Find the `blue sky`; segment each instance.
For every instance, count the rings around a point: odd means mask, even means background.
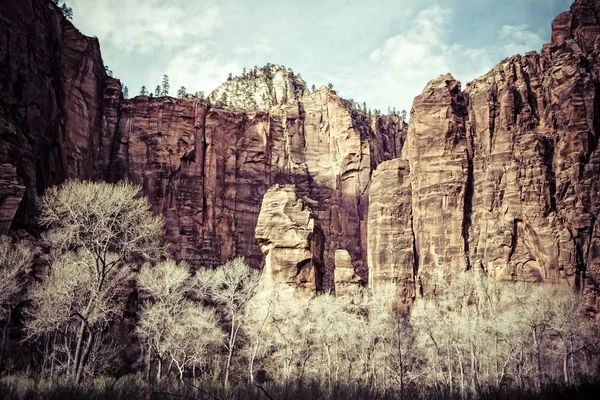
[[[135,95],[143,84],[152,89],[160,83],[163,74],[169,74],[173,94],[182,84],[190,92],[202,90],[208,93],[225,80],[230,72],[238,76],[244,67],[261,66],[269,62],[290,67],[311,85],[321,86],[331,82],[343,97],[367,102],[368,107],[386,111],[388,106],[410,110],[414,96],[420,93],[428,81],[448,71],[465,83],[488,71],[501,60],[513,54],[540,49],[542,44],[550,41],[550,24],[555,15],[570,8],[571,0],[224,0],[68,0],[67,4],[73,8],[75,25],[85,34],[99,37],[105,62]]]

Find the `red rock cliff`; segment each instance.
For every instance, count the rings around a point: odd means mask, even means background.
[[[413,208],[401,207],[408,190],[389,193],[389,202],[382,206],[375,193],[371,193],[373,210],[369,212],[369,246],[383,248],[402,242],[405,251],[372,257],[370,268],[373,280],[393,278],[415,286],[415,290],[426,295],[432,290],[427,281],[433,270],[441,269],[449,273],[476,268],[500,279],[545,282],[566,282],[596,294],[600,277],[600,237],[598,217],[600,210],[600,78],[599,70],[600,38],[600,1],[576,0],[570,11],[558,16],[553,23],[552,43],[545,45],[540,55],[534,52],[505,59],[486,75],[467,84],[464,92],[451,75],[444,75],[430,82],[414,102],[403,157],[409,161]],[[406,168],[385,164],[375,173],[372,187],[386,187],[396,175],[400,186]],[[405,254],[410,247],[410,236],[389,220],[390,212],[406,225],[410,215],[415,243],[413,254]],[[413,279],[405,274],[411,271],[407,260],[414,260]]]
[[[277,184],[294,184],[298,194],[312,209],[325,237],[325,287],[333,287],[333,270],[339,257],[349,256],[355,270],[366,280],[366,225],[368,197],[367,192],[372,170],[382,161],[399,156],[405,134],[403,122],[394,117],[377,117],[372,120],[349,109],[333,91],[324,88],[276,107],[269,112],[237,112],[212,108],[205,103],[191,99],[153,98],[142,96],[118,104],[119,110],[109,112],[118,118],[107,119],[105,138],[113,138],[107,178],[115,180],[126,177],[142,185],[155,207],[166,216],[169,239],[174,243],[175,255],[195,265],[216,265],[236,255],[243,255],[252,265],[259,266],[263,261],[263,255],[256,241],[255,232],[263,196],[270,187]]]
[[[14,192],[8,197],[0,196],[0,215],[16,215],[14,223],[19,226],[31,227],[35,226],[36,198],[48,186],[63,181],[66,177],[93,178],[97,175],[97,157],[99,153],[99,134],[102,122],[102,102],[105,76],[98,41],[83,35],[67,21],[57,7],[44,0],[13,0],[0,2],[0,124],[0,164],[4,164],[7,170],[15,170],[19,180],[24,184],[26,191]],[[0,222],[0,233],[5,232],[10,224]],[[14,201],[18,197],[22,197],[22,201]]]

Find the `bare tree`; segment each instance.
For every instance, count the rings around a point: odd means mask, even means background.
[[[206,352],[211,346],[219,345],[222,341],[223,335],[217,324],[217,319],[214,313],[198,303],[190,300],[186,294],[193,288],[193,282],[190,275],[189,268],[185,263],[177,264],[171,260],[166,260],[151,268],[144,268],[140,274],[138,281],[143,294],[147,297],[142,309],[137,329],[137,333],[154,353],[157,360],[157,381],[161,380],[163,362],[168,356],[176,364],[181,380],[186,367],[191,364],[197,365],[201,363]]]
[[[247,317],[246,306],[256,292],[259,280],[259,271],[251,269],[242,258],[237,258],[215,269],[209,269],[198,271],[196,279],[200,293],[218,305],[225,317],[225,321],[228,326],[226,345],[228,353],[225,369],[224,385],[228,385],[232,359],[236,348],[238,335]]]
[[[60,186],[50,188],[42,198],[40,220],[43,225],[50,229],[44,238],[51,250],[53,260],[44,280],[31,291],[32,307],[28,326],[30,335],[36,335],[63,328],[69,330],[76,324],[75,340],[70,368],[70,373],[76,381],[80,380],[90,351],[96,339],[101,341],[104,328],[115,315],[115,307],[122,303],[114,294],[131,276],[131,268],[146,260],[156,259],[164,255],[164,248],[160,245],[164,224],[163,219],[152,214],[147,199],[139,196],[140,188],[127,183],[114,184],[69,181]],[[59,297],[52,303],[45,300],[54,290]]]

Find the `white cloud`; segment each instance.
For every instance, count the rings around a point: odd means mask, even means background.
[[[521,25],[505,25],[501,27],[499,34],[500,34],[500,38],[504,44],[502,48],[503,52],[507,55],[519,54],[523,54],[526,52],[534,50],[538,51],[544,41],[539,35],[529,30],[527,25],[523,24]]]
[[[415,96],[421,93],[428,81],[442,74],[450,72],[458,79],[463,81],[463,87],[466,81],[488,71],[492,64],[488,52],[484,49],[472,49],[448,42],[453,14],[451,9],[434,6],[419,12],[408,27],[402,32],[386,40],[382,46],[372,51],[369,58],[368,73],[368,78],[356,84],[350,80],[352,86],[342,83],[341,94],[352,93],[349,97],[360,98],[360,91],[369,91],[375,107],[383,107],[383,105],[399,105],[409,110]]]
[[[171,95],[174,95],[179,87],[185,86],[188,92],[203,91],[207,95],[226,80],[229,73],[238,73],[242,69],[237,62],[228,60],[220,53],[215,45],[211,43],[200,43],[189,47],[176,55],[171,59],[163,70],[154,69],[151,74],[153,81],[160,82],[162,78],[162,74],[165,73],[170,76]]]
[[[209,37],[221,23],[221,17],[219,9],[216,5],[203,2],[192,2],[184,0],[71,0],[70,4],[74,8],[75,22],[80,29],[89,34],[97,36],[105,43],[112,44],[118,51],[146,53],[161,49],[178,47],[203,38]]]

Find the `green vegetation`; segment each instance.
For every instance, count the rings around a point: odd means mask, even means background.
[[[163,75],[161,91],[160,92],[160,96],[168,96],[170,88],[169,79],[168,75],[164,74],[166,75]]]

